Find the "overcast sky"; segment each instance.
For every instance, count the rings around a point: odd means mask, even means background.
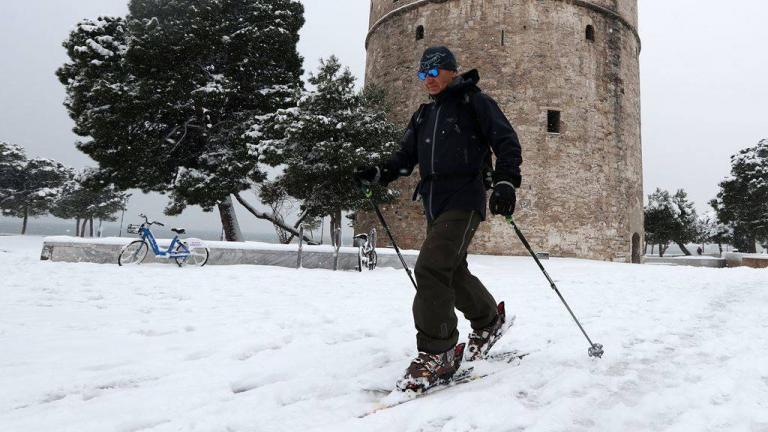
[[[707,201],[715,196],[718,182],[729,173],[729,156],[768,137],[768,48],[768,2],[761,0],[735,0],[728,2],[709,0],[640,0],[641,70],[644,183],[646,196],[657,187],[687,190],[699,210],[705,210]],[[74,148],[75,135],[71,131],[73,124],[62,105],[65,95],[53,72],[67,60],[61,43],[79,19],[108,15],[125,15],[127,0],[0,0],[0,140],[23,145],[31,157],[48,157],[78,168],[94,163]],[[303,0],[306,10],[299,50],[305,58],[305,70],[315,70],[319,58],[335,54],[362,80],[365,62],[364,40],[368,24],[369,2],[365,0]],[[134,196],[129,213],[146,212],[160,217],[165,198]],[[191,209],[172,223],[220,227],[218,214],[204,214],[196,209]],[[238,212],[244,231],[271,231],[269,224],[257,221],[240,208]]]

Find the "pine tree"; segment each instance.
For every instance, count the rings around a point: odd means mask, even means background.
[[[698,218],[694,206],[694,202],[689,202],[687,194],[683,189],[680,189],[670,198],[675,210],[675,227],[672,239],[678,246],[682,250],[685,255],[691,255],[686,246],[687,243],[695,242],[699,236],[697,228],[697,222]]]
[[[655,192],[649,195],[649,203],[645,208],[644,223],[646,243],[659,246],[659,255],[663,256],[669,244],[673,239],[676,228],[676,214],[670,193],[657,187]]]
[[[94,219],[110,221],[116,221],[115,214],[123,209],[127,198],[125,193],[120,192],[114,185],[104,185],[99,182],[96,170],[86,169],[65,183],[59,198],[51,212],[54,216],[64,219],[76,219],[76,233],[83,237],[86,222],[90,222],[92,228]],[[82,228],[79,221],[83,221]]]
[[[716,211],[720,222],[731,227],[733,232],[733,244],[739,250],[751,253],[756,252],[756,241],[768,242],[768,139],[763,139],[756,146],[745,149],[731,157],[731,176],[727,179],[720,183],[720,190],[715,200],[710,203]]]
[[[0,211],[6,216],[22,218],[21,235],[26,234],[29,218],[41,216],[50,212],[60,195],[61,189],[65,183],[72,175],[72,171],[60,163],[48,159],[36,158],[27,160],[22,149],[18,146],[0,143]]]
[[[718,245],[720,254],[722,255],[723,249],[723,244],[727,244],[731,242],[732,234],[732,229],[726,225],[719,222],[715,211],[709,211],[700,217],[697,222],[698,240],[703,245],[707,243],[714,243]]]
[[[284,167],[284,171],[275,181],[276,185],[267,190],[282,190],[300,201],[304,212],[311,218],[330,216],[332,233],[341,227],[341,212],[366,208],[366,199],[352,181],[351,174],[356,166],[378,163],[396,150],[397,128],[386,120],[382,92],[371,87],[359,93],[355,91],[355,79],[348,69],[343,69],[337,58],[333,56],[326,60],[322,60],[318,72],[309,78],[309,82],[315,89],[304,94],[296,107],[259,118],[249,135],[255,142],[254,147],[266,164]],[[374,191],[377,200],[392,200],[391,193],[377,186]]]
[[[254,115],[261,115],[292,105],[292,97],[301,85],[301,59],[296,50],[298,31],[303,24],[303,6],[295,0],[131,0],[127,18],[100,18],[96,23],[82,22],[65,43],[71,59],[59,72],[60,79],[67,87],[70,113],[77,124],[76,133],[92,139],[79,144],[79,148],[99,163],[102,179],[123,189],[131,188],[168,193],[171,199],[166,214],[178,214],[188,205],[199,205],[208,212],[218,205],[228,240],[240,240],[230,196],[264,179],[265,175],[259,169],[256,156],[252,156],[243,135]],[[88,92],[95,84],[104,91]],[[114,49],[105,46],[102,41],[114,43]],[[93,73],[96,68],[104,68],[103,74]]]
[[[699,238],[698,219],[693,203],[688,201],[687,193],[683,189],[679,189],[674,195],[665,190],[657,188],[655,192],[649,196],[649,204],[645,208],[645,221],[646,243],[659,245],[660,257],[664,254],[670,242],[675,242],[685,255],[691,255],[687,248],[686,243],[694,242]]]
[[[20,179],[23,175],[23,171],[26,167],[27,159],[26,155],[22,147],[4,142],[0,141],[0,209],[4,208],[3,203],[12,199],[17,194],[20,183]]]

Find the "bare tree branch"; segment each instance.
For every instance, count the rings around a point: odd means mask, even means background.
[[[299,232],[293,228],[280,221],[273,215],[268,214],[257,210],[244,200],[239,194],[240,193],[235,193],[234,195],[237,201],[247,209],[251,213],[257,218],[267,220],[276,225],[277,225],[284,230],[289,232],[295,236],[300,236]],[[303,237],[304,241],[311,245],[317,245],[318,243],[313,240],[305,235]]]

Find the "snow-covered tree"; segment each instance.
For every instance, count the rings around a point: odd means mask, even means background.
[[[669,192],[658,188],[649,197],[649,201],[644,211],[644,227],[646,240],[646,244],[654,245],[658,245],[659,249],[659,255],[662,257],[668,246],[674,237],[676,213]]]
[[[720,183],[720,190],[716,199],[711,202],[716,211],[720,222],[731,227],[733,231],[733,245],[741,251],[752,253],[756,252],[756,241],[768,241],[768,139],[763,139],[756,146],[745,149],[731,157],[731,176]]]
[[[27,158],[23,148],[17,145],[12,144],[0,141],[0,209],[3,209],[3,201],[8,199],[16,193],[19,186],[19,180],[23,174],[23,170],[26,168]]]
[[[657,188],[655,192],[649,196],[649,203],[645,209],[645,221],[646,243],[659,246],[659,252],[662,257],[670,242],[675,242],[686,255],[690,255],[685,243],[697,241],[699,234],[697,230],[697,217],[693,203],[688,201],[687,194],[684,190],[680,189],[673,195],[667,191]]]
[[[685,244],[697,241],[699,234],[697,227],[698,218],[694,207],[694,203],[689,201],[687,194],[683,189],[679,189],[671,198],[672,203],[675,211],[675,228],[672,239],[684,253],[686,255],[691,255]]]
[[[37,158],[27,160],[22,149],[18,146],[0,143],[0,211],[6,216],[22,218],[21,235],[26,234],[29,218],[41,216],[50,212],[61,194],[61,189],[67,180],[72,177],[72,170],[53,160]]]
[[[698,242],[703,244],[710,243],[714,243],[718,245],[720,254],[722,255],[723,249],[723,244],[727,244],[731,242],[732,234],[732,229],[728,226],[719,222],[715,211],[710,211],[699,217],[697,222]]]
[[[87,169],[80,173],[70,180],[66,182],[62,189],[60,196],[51,212],[54,216],[65,219],[76,219],[76,233],[81,236],[85,235],[86,222],[90,222],[90,235],[93,235],[94,218],[101,221],[115,221],[117,212],[124,209],[127,198],[125,193],[120,191],[113,185],[102,185],[96,177],[96,171]]]
[[[105,18],[81,23],[65,44],[71,61],[59,70],[59,78],[67,87],[69,112],[77,124],[75,131],[88,139],[78,147],[99,163],[102,180],[123,189],[133,188],[168,193],[171,199],[166,214],[178,214],[188,205],[198,205],[208,212],[218,206],[228,240],[241,240],[230,195],[247,189],[264,178],[243,137],[253,116],[266,114],[293,104],[293,96],[301,86],[302,60],[297,51],[298,31],[303,24],[303,6],[295,0],[130,0],[127,18]]]
[[[364,209],[368,202],[352,181],[351,174],[356,166],[378,163],[397,149],[398,128],[386,120],[386,114],[383,104],[383,92],[370,88],[358,93],[355,89],[355,78],[348,69],[342,67],[337,58],[333,56],[326,60],[322,60],[318,72],[308,79],[314,90],[304,94],[296,107],[260,117],[248,135],[254,142],[254,149],[266,164],[283,168],[283,172],[275,181],[278,189],[282,189],[301,202],[302,209],[310,217],[331,216],[331,232],[341,228],[342,211]],[[392,198],[388,191],[377,187],[374,191],[376,199],[386,201]]]

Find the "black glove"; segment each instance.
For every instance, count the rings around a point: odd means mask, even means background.
[[[494,185],[492,194],[490,198],[489,206],[490,210],[493,215],[512,216],[514,212],[516,204],[516,193],[514,184],[520,185],[520,176],[511,176],[494,173]]]
[[[381,173],[379,167],[375,166],[371,166],[367,167],[360,167],[356,168],[353,174],[353,178],[358,185],[364,185],[368,186],[379,182]]]

